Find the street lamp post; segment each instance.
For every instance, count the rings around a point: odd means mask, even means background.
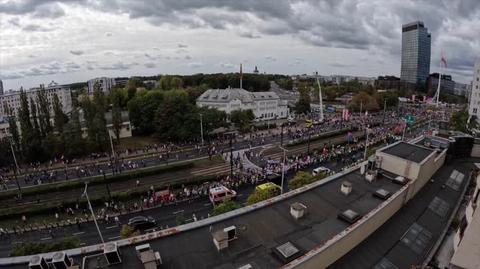
[[[201,144],[203,148],[204,145],[203,129],[203,116],[200,112],[199,116],[200,114],[200,124],[201,140]]]
[[[10,147],[14,162],[15,166],[14,172],[14,176],[18,190],[18,198],[21,199],[22,197],[22,192],[21,187],[18,181],[17,174],[19,172],[19,168],[18,164],[14,150],[11,139],[10,141],[9,139],[10,145]]]
[[[282,147],[280,147],[283,151],[283,155],[282,168],[281,185],[281,194],[283,194],[284,190],[284,186],[285,170],[286,154],[286,149]]]
[[[386,108],[386,99],[384,99],[384,108],[383,117],[382,124],[385,124]]]
[[[82,193],[82,197],[85,196],[87,200],[88,206],[93,218],[97,231],[102,242],[103,243],[105,243],[101,232],[96,219],[95,214],[93,210],[92,206],[89,199],[87,191],[88,187],[88,183],[86,181],[85,184],[85,189],[83,195]]]
[[[364,160],[367,160],[367,157],[368,143],[369,138],[368,125],[365,130],[365,141],[364,156]]]
[[[311,127],[310,127],[306,130],[308,130],[308,139],[307,154],[311,153],[310,152],[310,148],[311,132]]]
[[[115,171],[116,169],[117,163],[116,158],[117,160],[116,155],[114,149],[112,137],[110,131],[111,130],[108,130],[108,134],[109,136],[111,149],[113,161],[112,159],[112,174],[114,174],[115,173],[113,167],[115,162]]]

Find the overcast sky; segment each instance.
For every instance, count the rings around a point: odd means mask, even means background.
[[[37,86],[54,80],[62,84],[82,81],[101,76],[118,76],[228,72],[237,71],[241,62],[245,72],[251,72],[256,64],[260,72],[294,74],[318,72],[323,75],[338,74],[369,76],[389,74],[400,76],[401,24],[421,19],[432,34],[432,54],[431,73],[439,70],[440,55],[443,49],[449,65],[447,70],[457,81],[468,82],[472,79],[474,59],[480,55],[480,0],[322,0],[132,0],[67,0],[63,1],[43,0],[0,0],[0,76],[6,89]]]

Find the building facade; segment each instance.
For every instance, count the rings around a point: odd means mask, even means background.
[[[473,78],[469,106],[469,114],[478,118],[476,119],[480,119],[480,59],[476,59],[478,60],[475,62]]]
[[[440,92],[440,93],[455,94],[455,81],[452,80],[452,76],[443,74],[441,75]],[[434,73],[429,75],[427,82],[427,91],[430,93],[435,93],[438,87],[439,75],[439,73]]]
[[[467,98],[469,101],[472,88],[472,85],[470,84],[461,83],[455,82],[454,94],[459,96],[463,96]]]
[[[402,26],[402,48],[401,71],[401,80],[414,84],[420,89],[425,88],[425,84],[430,72],[431,42],[431,35],[425,27],[423,22],[417,21]]]
[[[112,87],[116,85],[116,82],[114,78],[102,77],[98,77],[100,78],[96,78],[89,80],[88,81],[88,94],[93,94],[94,88],[95,90],[95,86],[98,82],[98,84],[100,88],[103,92],[108,92],[110,91]]]
[[[3,95],[4,91],[3,87],[3,83],[1,79],[0,82],[0,95]]]
[[[286,118],[288,115],[288,108],[286,100],[281,100],[277,94],[273,92],[249,92],[243,89],[235,88],[228,88],[226,89],[209,89],[197,98],[196,104],[200,107],[204,107],[215,108],[221,111],[224,111],[228,114],[235,110],[246,110],[251,109],[255,116],[256,120],[268,120],[280,118]]]
[[[43,88],[33,88],[27,91],[26,92],[29,103],[29,106],[31,101],[37,102],[37,95],[38,91],[44,90],[46,93],[52,115],[53,115],[53,97],[55,93],[57,95],[62,106],[64,113],[70,113],[72,108],[72,104],[71,91],[69,86],[65,85],[59,85],[52,81],[47,87]],[[6,112],[7,107],[13,110],[15,116],[17,116],[20,105],[20,91],[11,91],[0,96],[0,119],[6,118],[8,116]]]

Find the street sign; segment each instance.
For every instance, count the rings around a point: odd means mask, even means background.
[[[410,115],[407,115],[405,118],[406,123],[410,125],[414,123],[415,121],[415,120],[414,116]]]

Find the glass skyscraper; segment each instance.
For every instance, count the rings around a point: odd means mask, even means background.
[[[425,89],[427,79],[429,75],[430,69],[431,45],[431,35],[428,31],[428,29],[424,27],[424,23],[420,21],[416,21],[402,26],[402,49],[401,72],[401,80],[417,85],[417,89]]]

